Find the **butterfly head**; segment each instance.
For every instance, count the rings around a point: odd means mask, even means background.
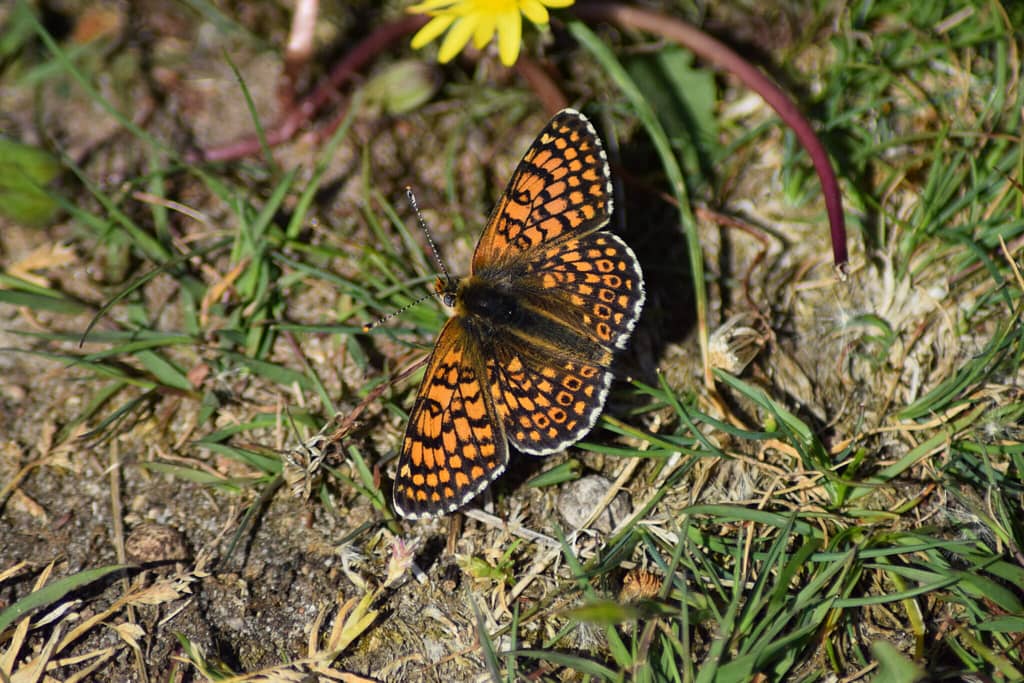
[[[450,276],[440,276],[435,279],[434,288],[435,294],[440,297],[445,306],[451,308],[455,306],[457,297],[456,296],[458,288],[458,281]]]

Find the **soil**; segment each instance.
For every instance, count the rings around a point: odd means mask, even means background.
[[[499,522],[439,519],[396,526],[361,492],[359,468],[348,459],[331,460],[335,475],[311,483],[304,498],[301,462],[290,483],[270,488],[272,477],[201,441],[220,430],[245,426],[233,446],[281,459],[332,418],[319,396],[240,370],[220,374],[227,307],[209,306],[202,343],[174,346],[171,359],[221,399],[209,415],[195,393],[126,385],[104,396],[115,381],[73,359],[111,347],[105,333],[128,329],[181,330],[187,323],[180,278],[164,272],[100,316],[100,307],[152,267],[137,251],[67,213],[43,228],[0,223],[0,259],[6,270],[33,257],[40,284],[86,304],[74,315],[0,303],[0,572],[15,571],[0,583],[0,609],[25,596],[49,566],[55,578],[126,561],[146,569],[114,573],[75,592],[76,602],[55,616],[64,633],[89,626],[57,654],[56,677],[65,678],[96,660],[95,680],[195,680],[220,668],[279,678],[290,661],[306,672],[322,666],[379,680],[460,681],[487,677],[477,629],[495,630],[539,604],[557,612],[569,573],[558,550],[540,543],[517,550],[515,534]],[[414,111],[398,115],[361,111],[329,167],[302,234],[307,244],[334,250],[309,259],[340,277],[374,290],[392,283],[364,279],[368,248],[380,240],[369,217],[383,224],[396,254],[404,242],[365,191],[366,183],[393,204],[419,240],[401,188],[412,185],[446,261],[464,273],[480,227],[515,163],[547,118],[520,80],[489,56],[477,66],[430,67],[430,78],[451,83]],[[231,67],[236,67],[265,125],[281,116],[282,58],[289,17],[288,3],[236,3],[220,7],[233,29],[188,4],[68,2],[47,3],[43,23],[65,49],[81,48],[78,64],[104,98],[149,134],[179,149],[206,149],[252,135],[253,119]],[[768,250],[745,292],[736,284],[763,248],[760,242],[716,224],[709,212],[701,220],[713,321],[723,321],[752,299],[778,329],[770,364],[760,359],[750,373],[814,426],[865,419],[885,408],[870,398],[884,380],[865,371],[852,381],[838,364],[844,341],[824,332],[879,281],[877,274],[854,270],[854,286],[835,289],[820,200],[797,209],[781,200],[776,172],[781,131],[760,142],[764,157],[735,159],[723,204],[738,208],[769,231]],[[162,212],[173,243],[180,247],[239,232],[239,215],[195,173],[167,173],[150,185],[136,180],[164,164],[49,59],[55,74],[22,75],[1,85],[0,129],[23,142],[59,151],[136,223],[152,230]],[[687,265],[677,215],[643,176],[654,155],[633,124],[620,122],[616,171],[631,187],[614,223],[643,263],[649,295],[641,323],[621,361],[621,373],[657,385],[659,369],[679,395],[698,390],[700,373]],[[268,358],[301,373],[308,361],[345,421],[369,389],[425,354],[433,340],[424,336],[415,350],[385,334],[360,337],[324,332],[278,337]],[[531,475],[565,462],[615,480],[624,464],[615,457],[573,450],[542,461],[523,457],[482,501],[483,509],[555,539],[558,490],[523,487]],[[356,448],[388,493],[405,419],[415,385],[406,379],[366,405],[346,435],[345,454]],[[356,325],[380,311],[353,310],[353,298],[319,279],[295,280],[277,319],[300,325]],[[374,3],[325,3],[321,51],[300,76],[299,93],[382,18]],[[324,141],[314,133],[341,109],[334,109],[274,150],[275,163],[309,177]],[[367,595],[378,615],[336,660],[323,653],[327,627]],[[743,500],[755,492],[758,474],[724,464],[707,470],[702,501]],[[254,205],[265,203],[274,187],[259,153],[212,170],[233,187],[249,187]],[[84,183],[68,175],[59,188],[73,205],[117,223]],[[562,62],[575,102],[601,98],[602,78]],[[520,626],[521,648],[544,643],[560,626],[550,610]],[[232,264],[227,253],[190,271],[208,287],[225,279]],[[643,499],[655,466],[644,461],[629,484],[633,502]],[[580,653],[602,652],[603,633],[583,629],[575,635]],[[424,274],[434,268],[422,243],[406,267]],[[574,538],[578,554],[592,557],[601,538],[587,533]],[[607,413],[627,420],[632,406],[615,391]],[[383,55],[359,80],[409,51],[404,45]],[[666,512],[692,502],[683,489],[664,499]],[[200,220],[153,202],[152,194],[187,206]],[[23,663],[42,651],[46,638],[30,635]],[[125,356],[125,377],[142,377],[139,359]],[[87,620],[117,606],[105,629]],[[762,104],[750,115],[751,125],[773,116]],[[450,144],[460,147],[451,169],[444,162]],[[481,112],[468,126],[465,99]],[[643,417],[653,430],[668,412]],[[769,46],[790,34],[792,16]],[[97,659],[75,664],[65,658],[87,654]],[[726,101],[741,96],[726,82]]]

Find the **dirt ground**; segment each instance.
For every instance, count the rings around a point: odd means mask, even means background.
[[[348,457],[354,448],[387,496],[415,382],[399,381],[365,404],[367,391],[425,355],[433,339],[341,332],[387,310],[367,310],[346,290],[317,277],[304,281],[286,268],[283,303],[267,319],[301,327],[293,336],[279,333],[264,358],[303,374],[311,366],[343,420],[360,408],[328,478],[311,483],[309,497],[292,495],[306,483],[300,468],[286,484],[227,446],[276,462],[322,428],[331,411],[318,394],[223,359],[246,346],[226,344],[222,331],[234,325],[226,288],[203,303],[204,338],[172,347],[168,356],[219,403],[210,412],[201,392],[148,387],[146,357],[127,355],[112,361],[125,374],[117,380],[82,356],[110,349],[109,333],[132,328],[176,332],[189,324],[181,271],[161,271],[101,316],[82,346],[78,341],[104,304],[153,267],[130,246],[64,210],[52,225],[29,228],[0,217],[0,259],[6,271],[29,260],[41,284],[85,304],[75,313],[0,302],[0,559],[0,609],[24,597],[51,565],[54,578],[130,561],[149,569],[108,575],[81,588],[52,620],[60,627],[29,635],[22,662],[76,632],[53,656],[55,679],[195,680],[232,670],[274,679],[327,667],[376,680],[469,681],[489,678],[477,630],[496,632],[516,614],[544,606],[519,628],[520,643],[500,634],[496,647],[540,646],[558,633],[571,575],[556,543],[520,546],[506,519],[553,539],[565,515],[558,489],[523,486],[534,474],[565,462],[613,480],[623,472],[623,458],[575,450],[543,460],[520,457],[482,504],[498,521],[472,517],[398,524],[367,498],[361,466]],[[937,300],[905,291],[883,264],[864,265],[863,244],[854,235],[851,284],[836,287],[820,197],[797,207],[779,198],[780,131],[776,130],[719,171],[730,180],[723,204],[772,229],[767,245],[718,223],[704,196],[700,221],[712,321],[722,322],[752,299],[772,323],[771,364],[756,363],[749,380],[770,390],[823,435],[848,436],[949,373],[942,357],[967,357],[985,345],[987,330],[968,336],[930,327],[908,356],[921,371],[915,385],[844,358],[848,340],[832,332],[839,317],[885,297],[902,320],[918,319]],[[520,155],[548,118],[513,71],[500,70],[492,58],[458,77],[433,64],[426,73],[433,98],[413,111],[395,116],[370,107],[359,113],[329,166],[300,235],[311,251],[281,251],[376,293],[392,285],[367,252],[381,245],[384,261],[407,252],[376,197],[398,208],[415,241],[421,241],[404,201],[403,186],[412,185],[447,263],[464,273],[486,214]],[[67,2],[43,5],[41,20],[65,50],[81,49],[77,63],[103,97],[149,134],[179,149],[209,149],[253,134],[253,120],[231,67],[236,66],[263,122],[278,121],[283,67],[279,54],[290,19],[287,3],[235,3],[199,14],[200,4]],[[64,196],[94,216],[111,216],[85,185],[95,184],[138,224],[153,226],[155,211],[167,210],[169,240],[180,247],[238,234],[239,213],[195,173],[149,174],[164,165],[50,59],[49,67],[0,85],[0,129],[7,136],[65,154],[86,179],[61,178]],[[656,386],[661,378],[680,395],[700,391],[700,362],[686,253],[674,208],[655,199],[666,186],[643,175],[654,162],[652,147],[627,125],[613,144],[630,187],[614,226],[638,254],[646,275],[649,301],[619,373]],[[381,19],[374,3],[324,3],[318,62],[300,75],[299,93]],[[704,503],[756,500],[768,474],[731,462],[696,466]],[[258,207],[274,188],[259,153],[215,169],[220,180]],[[720,11],[715,28],[768,53],[791,38],[793,16],[767,18],[757,37]],[[273,150],[276,163],[308,180],[325,141],[309,128]],[[613,392],[606,413],[656,432],[673,410],[644,411],[622,381]],[[603,80],[565,58],[557,64],[578,105],[603,100]],[[725,79],[722,112],[757,123],[772,119],[772,111]],[[336,621],[357,635],[336,660],[315,636]],[[190,272],[212,290],[226,278],[232,263],[227,252]],[[631,503],[643,500],[659,469],[646,460],[632,473]],[[409,288],[428,291],[433,265],[421,251],[395,271],[425,276]],[[578,629],[574,653],[604,653],[601,630]],[[591,531],[571,539],[580,557],[595,557],[603,535]],[[664,498],[661,516],[695,502],[682,487]],[[436,328],[437,307],[411,312],[417,330]],[[601,586],[607,596],[619,595],[628,561]],[[370,629],[344,621],[362,608],[377,611]],[[754,460],[762,455],[756,444],[736,442],[730,446]],[[597,442],[638,446],[638,441],[604,432]],[[280,209],[282,226],[297,206],[296,191]],[[201,215],[197,221],[153,197],[169,199]],[[380,60],[411,54],[403,43]],[[111,610],[107,628],[89,621]],[[464,105],[482,112],[468,126]],[[374,221],[381,222],[389,243],[382,245]],[[224,430],[238,430],[235,439],[212,438]],[[747,267],[763,255],[746,286]]]

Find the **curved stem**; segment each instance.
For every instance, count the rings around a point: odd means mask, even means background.
[[[517,73],[533,91],[549,115],[553,115],[562,109],[568,106],[569,102],[565,95],[540,64],[525,55],[520,55],[514,67]]]
[[[384,24],[361,41],[334,66],[327,78],[323,80],[311,94],[303,99],[271,128],[266,131],[266,138],[269,145],[274,146],[290,139],[300,127],[306,124],[324,107],[337,99],[339,88],[369,62],[396,41],[417,30],[429,19],[421,15],[413,15]],[[222,161],[236,159],[256,153],[260,150],[258,138],[249,136],[226,144],[201,150],[197,156],[204,161]]]
[[[587,21],[606,21],[652,33],[677,42],[717,68],[734,75],[763,98],[792,130],[809,155],[819,177],[830,223],[834,262],[840,279],[845,279],[848,256],[841,193],[828,155],[813,129],[790,98],[760,71],[723,43],[687,23],[660,13],[621,4],[596,2],[577,5],[573,8],[576,15]]]

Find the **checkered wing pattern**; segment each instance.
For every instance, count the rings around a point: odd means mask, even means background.
[[[535,455],[546,455],[569,447],[592,429],[603,407],[612,377],[610,369],[614,351],[624,347],[640,315],[645,300],[641,273],[636,258],[627,245],[614,234],[601,231],[546,247],[529,261],[511,290],[524,309],[523,319],[540,321],[539,325],[511,328],[496,337],[484,354],[494,402],[505,424],[506,436],[517,449]]]
[[[504,423],[508,440],[520,451],[534,455],[546,455],[563,450],[577,441],[592,429],[599,415],[610,385],[612,373],[597,363],[540,356],[518,344],[501,344],[495,350],[494,359],[488,362],[488,374],[495,403]]]
[[[610,173],[605,153],[593,125],[579,112],[567,108],[555,116],[536,139],[517,167],[504,193],[492,212],[474,253],[472,264],[473,273],[485,267],[498,265],[540,244],[552,242],[564,237],[598,229],[607,223],[612,211],[612,189]]]
[[[508,458],[507,442],[490,394],[485,388],[485,371],[477,340],[462,329],[461,320],[457,317],[449,320],[443,328],[429,362],[408,423],[393,492],[394,505],[401,516],[416,518],[453,511],[473,497],[504,471]]]
[[[620,237],[604,230],[541,248],[522,264],[519,277],[513,286],[521,299],[579,335],[582,344],[596,344],[610,351],[624,349],[640,315],[645,299],[642,274],[636,256]],[[566,343],[569,348],[575,348],[578,344]]]
[[[483,489],[506,468],[509,444],[526,453],[543,456],[569,447],[592,429],[605,402],[612,378],[611,365],[615,351],[624,348],[644,304],[643,277],[635,255],[618,236],[603,230],[612,211],[612,192],[607,159],[593,127],[581,113],[566,109],[554,117],[524,156],[487,224],[473,257],[470,276],[442,288],[443,299],[456,310],[438,338],[409,420],[394,487],[394,504],[401,516],[415,518],[455,511]]]

